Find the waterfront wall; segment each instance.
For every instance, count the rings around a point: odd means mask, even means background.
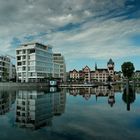
[[[7,82],[0,82],[0,89],[22,89],[22,88],[26,89],[37,88],[37,89],[40,88],[48,88],[48,83],[21,83]]]

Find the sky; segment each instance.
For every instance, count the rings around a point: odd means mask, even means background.
[[[67,69],[67,71],[75,69],[79,70],[88,65],[93,71],[96,62],[99,68],[105,68],[109,59],[112,58],[115,63],[115,70],[117,71],[121,70],[121,65],[125,62],[129,61],[133,63],[136,70],[140,70],[140,0],[0,0],[0,54],[9,54],[15,57],[15,49],[21,44],[32,42],[37,42],[53,46],[53,53],[58,52],[62,53],[65,58]]]

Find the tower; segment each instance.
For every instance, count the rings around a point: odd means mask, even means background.
[[[114,63],[111,58],[110,58],[107,64],[109,75],[112,79],[114,82]]]

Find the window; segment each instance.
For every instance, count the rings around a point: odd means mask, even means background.
[[[35,49],[30,49],[32,50],[29,50],[30,55],[31,53],[35,53]]]
[[[21,73],[18,73],[19,78],[21,75]]]
[[[25,105],[25,101],[22,101],[22,105]]]
[[[26,50],[23,50],[23,54],[27,53],[26,52]]]
[[[22,70],[26,70],[26,69],[25,65],[22,69]]]
[[[20,112],[15,113],[18,115],[16,116],[20,116]]]
[[[24,56],[21,58],[26,59],[26,55],[22,55]]]
[[[18,62],[17,65],[20,66],[21,64],[21,62]]]
[[[17,50],[16,53],[19,54],[19,50]]]
[[[26,65],[26,62],[24,61],[23,60],[22,65]]]
[[[21,60],[21,56],[17,56],[17,60]]]

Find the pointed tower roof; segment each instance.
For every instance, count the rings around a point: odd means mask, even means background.
[[[107,64],[110,65],[108,64],[114,65],[114,63],[112,59],[110,58]]]

